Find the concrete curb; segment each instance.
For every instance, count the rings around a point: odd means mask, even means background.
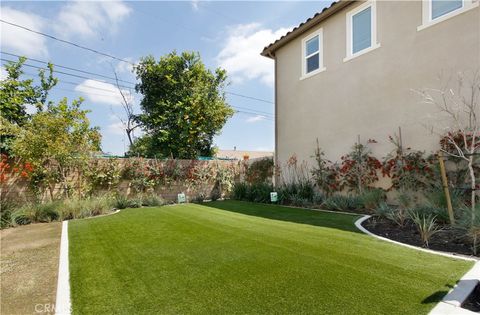
[[[68,229],[68,221],[63,221],[62,226],[61,241],[60,245],[59,266],[57,288],[55,310],[55,314],[62,315],[71,315],[70,285],[69,280],[69,252]]]
[[[437,251],[418,247],[391,240],[387,238],[379,236],[369,231],[362,226],[362,223],[371,217],[370,215],[366,215],[356,221],[355,225],[358,229],[367,234],[378,239],[413,249],[433,254],[456,259],[476,262],[472,268],[462,277],[454,287],[431,311],[428,315],[452,315],[456,314],[460,315],[475,314],[474,312],[461,308],[462,303],[466,300],[475,287],[480,281],[480,262],[478,259],[447,253]]]

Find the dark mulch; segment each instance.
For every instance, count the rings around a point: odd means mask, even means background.
[[[477,285],[473,291],[469,296],[466,301],[462,304],[462,308],[468,309],[468,310],[476,312],[480,312],[480,285]]]
[[[415,225],[411,222],[407,222],[405,226],[401,227],[391,221],[384,218],[372,217],[362,224],[365,228],[373,233],[393,240],[412,245],[419,246],[423,246],[420,236]],[[434,235],[429,242],[429,248],[436,250],[461,254],[466,255],[472,255],[472,245],[462,234],[459,230],[450,227],[446,227]]]

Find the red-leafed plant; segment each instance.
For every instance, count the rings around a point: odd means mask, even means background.
[[[371,149],[367,146],[376,143],[374,139],[369,139],[366,145],[358,142],[352,147],[352,151],[341,157],[341,162],[339,171],[340,175],[340,183],[342,188],[344,187],[350,190],[354,190],[361,195],[368,186],[378,181],[378,172],[382,167],[382,163],[372,155]]]

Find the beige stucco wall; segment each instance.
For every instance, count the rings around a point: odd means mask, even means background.
[[[379,142],[372,146],[377,157],[382,157],[393,149],[387,138],[401,127],[405,146],[428,151],[437,150],[438,137],[431,134],[426,127],[435,122],[430,115],[436,111],[432,106],[419,103],[421,98],[411,89],[440,88],[438,77],[441,73],[454,74],[459,71],[480,69],[480,8],[476,8],[420,31],[416,28],[422,24],[422,5],[420,1],[377,1],[377,40],[381,47],[347,62],[342,61],[346,55],[346,13],[359,4],[353,4],[324,21],[318,26],[290,42],[276,51],[276,102],[277,127],[276,138],[277,160],[283,164],[293,153],[301,160],[311,161],[317,137],[328,158],[339,161],[340,156],[347,152],[360,134],[362,140],[373,138]],[[325,71],[301,81],[301,70],[302,38],[323,27],[324,61]]]

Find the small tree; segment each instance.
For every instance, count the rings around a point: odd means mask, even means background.
[[[435,127],[431,127],[432,132],[439,134],[443,137],[443,142],[441,151],[448,156],[461,159],[467,163],[469,175],[470,187],[471,224],[473,225],[475,221],[476,193],[477,188],[475,166],[476,158],[480,153],[480,72],[477,71],[471,75],[466,73],[460,73],[457,78],[456,83],[454,87],[449,87],[450,83],[449,81],[443,89],[424,89],[420,92],[425,103],[435,105],[439,110],[442,117],[447,119],[448,123],[442,126],[440,133]]]
[[[50,191],[50,197],[54,198],[53,190],[56,183],[62,184],[65,195],[69,198],[69,186],[67,180],[72,170],[79,169],[87,164],[87,159],[93,151],[99,150],[101,137],[97,128],[92,128],[86,115],[88,111],[80,109],[82,100],[74,100],[70,106],[64,98],[57,105],[50,103],[44,111],[40,111],[32,115],[30,120],[18,129],[18,133],[12,144],[12,152],[15,157],[32,164],[34,171],[33,175],[38,184],[46,184]]]

